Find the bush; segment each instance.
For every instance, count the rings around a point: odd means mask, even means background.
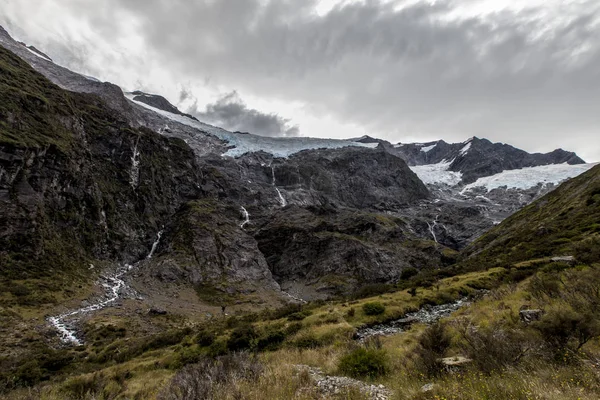
[[[231,351],[238,351],[250,349],[255,346],[258,335],[252,325],[245,325],[234,329],[231,335],[227,342],[227,348]]]
[[[174,376],[169,384],[158,396],[158,400],[174,400],[213,399],[220,398],[218,390],[234,389],[241,381],[256,381],[261,375],[263,368],[258,359],[245,353],[237,353],[212,359],[207,357],[200,359],[198,363],[186,366]]]
[[[195,340],[197,344],[203,347],[207,347],[211,345],[212,345],[215,340],[215,335],[213,332],[203,329],[197,333]]]
[[[594,315],[586,311],[579,312],[566,307],[561,307],[545,314],[540,321],[534,322],[533,327],[540,332],[545,341],[554,350],[556,354],[562,354],[566,349],[577,351],[590,340],[596,337],[600,336],[600,323]]]
[[[414,276],[418,274],[418,270],[412,267],[408,267],[401,272],[400,279],[403,280],[407,280]]]
[[[417,366],[428,376],[438,376],[443,370],[444,366],[440,359],[443,358],[451,343],[451,339],[444,324],[438,322],[429,326],[421,335],[419,339],[419,346],[416,351],[418,357]]]
[[[342,357],[339,362],[338,367],[341,373],[357,378],[365,378],[363,377],[374,378],[386,374],[388,370],[387,361],[387,355],[385,350],[372,348],[359,347]]]
[[[519,363],[524,356],[539,348],[538,338],[530,332],[519,329],[508,329],[496,324],[485,328],[481,327],[475,327],[466,322],[457,328],[461,337],[463,350],[468,358],[472,359],[479,370],[485,373],[490,373],[514,366]]]
[[[378,302],[371,302],[363,304],[362,308],[365,315],[373,316],[374,315],[380,315],[384,313],[386,309],[384,305]]]
[[[352,298],[357,299],[371,297],[391,292],[394,288],[394,286],[387,284],[370,284],[360,288],[354,292],[351,296]]]
[[[312,311],[308,310],[305,310],[291,314],[287,316],[288,321],[300,321],[311,315],[312,315]]]

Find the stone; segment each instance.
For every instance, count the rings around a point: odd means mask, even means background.
[[[544,313],[545,312],[541,309],[523,309],[525,310],[520,310],[519,313],[520,318],[523,323],[528,324],[534,321],[536,321],[540,320]]]

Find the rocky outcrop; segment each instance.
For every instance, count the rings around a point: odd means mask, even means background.
[[[353,210],[322,207],[308,209],[295,206],[290,206],[278,212],[265,224],[258,229],[255,236],[275,278],[284,288],[293,287],[302,292],[297,286],[302,283],[305,287],[303,298],[316,295],[314,291],[322,294],[345,293],[359,286],[370,283],[395,282],[399,280],[403,270],[409,267],[420,268],[433,268],[441,266],[450,261],[442,247],[437,247],[434,242],[421,240],[412,233],[407,223],[400,218]]]
[[[172,221],[167,227],[162,243],[157,250],[157,254],[144,272],[163,282],[189,283],[195,287],[205,286],[214,286],[226,290],[249,290],[253,287],[259,286],[276,291],[279,287],[272,277],[264,256],[259,250],[256,240],[244,231],[240,223],[240,207],[213,199],[203,199],[187,203],[174,217]]]

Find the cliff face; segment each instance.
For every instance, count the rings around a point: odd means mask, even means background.
[[[16,279],[65,271],[81,270],[95,260],[107,259],[131,262],[147,252],[162,224],[185,202],[202,194],[197,184],[198,168],[192,151],[180,140],[163,137],[147,129],[131,129],[124,120],[95,96],[65,92],[53,85],[8,51],[0,47],[0,218],[3,228],[0,232],[0,257],[3,275]]]

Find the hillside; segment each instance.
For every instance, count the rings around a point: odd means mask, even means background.
[[[600,225],[600,166],[596,166],[583,174],[564,183],[555,190],[511,216],[477,240],[464,251],[465,263],[472,266],[480,265],[491,266],[505,265],[532,259],[553,256],[574,256],[578,259],[588,262],[598,260]]]

